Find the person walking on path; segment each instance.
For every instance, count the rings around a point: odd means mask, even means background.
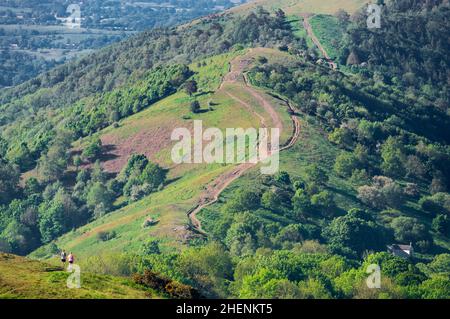
[[[66,258],[67,256],[65,250],[62,250],[60,256],[61,262],[63,263],[63,267],[65,267],[66,262]]]
[[[72,270],[72,268],[74,261],[74,256],[72,252],[71,251],[68,257],[69,265],[68,271],[69,269],[69,271]]]

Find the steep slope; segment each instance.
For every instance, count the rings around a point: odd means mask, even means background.
[[[253,96],[255,102],[259,103],[270,116],[274,125],[273,127],[277,128],[286,136],[286,129],[283,129],[283,124],[277,111],[272,104],[272,98],[269,99],[267,95],[257,90],[248,84],[248,80],[244,72],[252,64],[253,60],[256,56],[263,57],[269,53],[277,55],[277,52],[259,48],[257,49],[251,49],[249,53],[244,57],[239,57],[231,62],[231,68],[230,73],[225,76],[219,90],[224,90],[228,95],[251,111],[253,107],[230,92],[233,85],[238,85]],[[200,221],[197,217],[197,214],[207,207],[217,202],[221,194],[228,186],[258,164],[245,163],[239,165],[232,171],[218,177],[214,182],[212,186],[208,186],[202,195],[198,204],[193,210],[189,212],[189,217],[193,226],[199,231],[205,234]],[[290,148],[297,142],[300,134],[300,123],[296,115],[291,115],[294,126],[293,133],[285,143],[279,149],[274,151],[280,152]],[[254,114],[261,120],[261,127],[267,127],[264,117],[253,110]],[[295,111],[288,102],[286,104],[291,112],[295,114]]]
[[[204,109],[209,100],[214,102],[213,110],[188,116],[189,98],[186,93],[179,92],[155,104],[149,109],[128,118],[120,123],[119,127],[109,127],[99,133],[100,137],[112,152],[103,165],[109,171],[116,172],[123,167],[131,153],[141,151],[152,160],[169,169],[169,183],[163,190],[122,208],[101,218],[62,237],[56,242],[57,246],[73,250],[83,257],[93,255],[99,251],[136,251],[147,239],[156,238],[162,240],[163,247],[169,250],[187,242],[193,236],[187,215],[191,208],[204,204],[214,194],[216,189],[222,190],[233,180],[247,169],[240,171],[239,166],[219,164],[186,164],[174,165],[170,157],[170,151],[175,142],[170,141],[171,130],[177,127],[186,127],[192,130],[193,120],[202,120],[204,129],[212,126],[223,130],[228,127],[257,128],[264,126],[281,128],[281,145],[286,144],[291,138],[294,128],[292,120],[288,113],[288,106],[283,102],[263,93],[247,87],[244,81],[227,81],[233,74],[242,78],[242,70],[231,69],[229,75],[226,65],[246,60],[249,67],[258,56],[266,56],[270,61],[289,60],[289,56],[285,53],[270,49],[259,49],[218,56],[205,60],[207,64],[203,67],[203,60],[190,66],[195,70],[200,93],[196,97]],[[116,232],[116,237],[108,241],[99,240],[97,236],[100,232],[112,232]],[[158,220],[157,224],[147,229],[142,226],[145,220],[150,218]],[[33,257],[46,257],[45,248],[32,253]],[[260,102],[254,95],[265,100]],[[220,85],[222,76],[226,80]]]
[[[134,284],[128,279],[110,276],[89,274],[81,271],[80,276],[80,288],[69,289],[66,282],[70,274],[58,266],[36,261],[13,255],[5,254],[0,253],[0,299],[18,298],[23,299],[141,299],[158,298],[157,294],[148,289],[141,288]]]

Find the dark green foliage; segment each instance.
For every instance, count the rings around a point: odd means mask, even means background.
[[[114,193],[113,195],[102,182],[94,182],[89,188],[87,195],[86,202],[89,207],[93,209],[101,205],[107,211],[111,210],[114,197]]]
[[[146,286],[159,292],[167,293],[171,298],[182,299],[197,299],[201,296],[195,289],[191,287],[169,279],[161,275],[156,273],[149,270],[145,270],[143,274],[144,275],[136,274],[132,277],[136,283]]]
[[[199,113],[201,106],[200,108],[200,103],[196,100],[192,102],[191,101],[190,108],[191,112],[195,114],[195,113]]]
[[[198,90],[198,85],[196,81],[194,80],[188,80],[190,81],[186,81],[185,85],[184,83],[184,88],[189,96],[191,96],[197,92]]]
[[[416,242],[428,239],[428,233],[426,227],[421,223],[417,219],[409,217],[398,217],[393,220],[391,224],[395,234],[396,239],[401,242],[407,243],[412,242]]]
[[[8,150],[8,144],[6,140],[0,136],[0,158],[4,158]]]
[[[261,199],[261,203],[265,208],[270,209],[275,211],[281,207],[282,203],[282,199],[279,195],[275,190],[268,190],[263,194]]]
[[[117,189],[121,183],[123,186],[123,194],[128,197],[129,197],[130,201],[135,201],[157,190],[163,186],[166,180],[167,174],[167,170],[154,163],[148,161],[148,159],[143,155],[135,155],[137,154],[131,156],[126,167],[124,167],[117,180],[118,182]]]
[[[18,191],[18,187],[20,174],[19,173],[18,167],[10,164],[0,158],[0,205],[9,203],[16,195]]]
[[[307,181],[313,184],[323,185],[324,184],[328,181],[328,176],[326,171],[322,168],[316,164],[312,164],[305,168],[305,170],[307,175],[306,176]]]
[[[348,30],[347,43],[342,43],[348,47],[347,54],[350,50],[356,52],[361,62],[370,61],[369,66],[370,71],[380,71],[389,76],[387,82],[400,82],[406,86],[410,86],[428,92],[426,86],[432,84],[432,92],[442,101],[438,104],[448,104],[449,94],[448,88],[444,84],[447,80],[446,70],[450,67],[450,61],[448,57],[449,46],[448,41],[443,41],[442,35],[447,33],[450,27],[448,18],[449,4],[442,0],[434,1],[397,0],[386,2],[382,15],[382,28],[374,31],[367,28],[366,15],[361,12],[355,16],[355,21]]]
[[[336,159],[336,161],[334,167],[335,172],[340,175],[344,177],[350,177],[352,174],[354,170],[358,168],[358,160],[355,155],[344,152],[342,152]]]
[[[450,219],[448,215],[443,215],[441,214],[436,216],[433,220],[432,225],[433,230],[445,236],[450,237]]]
[[[238,190],[235,195],[234,199],[227,204],[227,210],[234,212],[239,212],[256,209],[260,206],[261,200],[260,194],[254,191],[250,190]]]
[[[300,220],[310,213],[312,213],[312,206],[311,202],[310,197],[305,191],[300,189],[296,193],[292,200],[294,211],[297,220]]]
[[[134,170],[135,171],[141,171],[146,167],[149,162],[146,156],[141,154],[133,154],[128,161],[128,162],[125,168],[123,169],[121,174],[123,174],[127,177],[131,176]]]
[[[336,205],[334,201],[334,197],[330,192],[326,191],[322,191],[322,192],[315,194],[311,197],[311,204],[315,210],[322,214],[322,215],[327,216],[329,217],[334,215],[335,213]]]
[[[357,211],[349,211],[347,215],[335,218],[323,231],[323,235],[338,253],[341,248],[348,248],[360,256],[365,250],[374,250],[376,251],[383,250],[385,246],[385,237],[383,229],[373,221],[371,217],[366,213],[361,213]]]
[[[141,254],[144,255],[156,254],[160,254],[159,240],[151,239],[150,239],[143,243],[141,249]]]
[[[288,173],[284,171],[280,171],[275,177],[275,180],[278,182],[287,186],[291,185],[291,181],[290,177]]]
[[[92,161],[92,160],[97,158],[101,155],[102,151],[102,144],[101,139],[97,138],[90,142],[89,145],[83,150],[82,155],[82,157],[87,160]]]

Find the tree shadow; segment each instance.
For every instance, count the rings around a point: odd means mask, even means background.
[[[210,91],[205,91],[199,92],[194,95],[196,97],[204,96],[205,95],[214,94],[215,92],[216,91],[208,90]]]
[[[113,160],[119,157],[118,155],[111,153],[117,149],[116,145],[110,144],[108,145],[103,145],[102,147],[102,151],[101,155],[96,158],[96,160],[100,160],[102,162]]]

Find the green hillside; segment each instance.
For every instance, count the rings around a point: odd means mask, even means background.
[[[158,298],[158,295],[152,291],[138,286],[128,279],[104,275],[98,275],[81,272],[81,288],[68,289],[66,281],[70,274],[59,267],[46,263],[36,261],[13,255],[1,253],[0,256],[0,299],[145,299]]]
[[[445,299],[450,297],[449,265],[450,247],[450,129],[449,96],[444,73],[448,58],[442,53],[447,47],[439,34],[449,10],[448,2],[435,0],[423,5],[415,0],[394,0],[387,3],[385,21],[396,21],[379,30],[365,30],[362,1],[324,1],[261,0],[178,27],[149,31],[62,66],[0,94],[0,250],[51,263],[61,249],[74,252],[83,271],[119,277],[138,273],[134,280],[150,287],[164,288],[171,297],[203,295],[208,298],[403,299]],[[276,128],[280,130],[279,167],[275,174],[261,174],[262,163],[176,163],[171,156],[176,141],[170,136],[179,127],[192,134],[199,120],[205,128]],[[366,284],[367,270],[373,263],[381,267],[381,289],[370,289]],[[418,15],[425,31],[418,41],[424,49],[413,48],[414,29],[409,21]],[[408,26],[401,42],[396,41],[396,28],[404,22]],[[351,18],[342,11],[332,16],[340,7],[354,14]],[[371,53],[375,41],[381,48]],[[230,140],[222,140],[220,145],[227,146]]]
[[[214,179],[232,169],[233,165],[200,165],[184,164],[175,166],[171,163],[170,152],[174,142],[168,141],[152,151],[151,139],[145,153],[150,159],[165,167],[169,167],[169,180],[173,180],[161,191],[132,204],[128,205],[66,235],[56,241],[57,246],[76,251],[80,256],[90,256],[99,251],[118,252],[130,252],[138,250],[144,241],[152,238],[161,240],[161,244],[169,250],[186,242],[192,236],[186,228],[188,221],[186,214],[200,198],[205,185],[212,183]],[[191,127],[193,119],[202,119],[204,127],[216,127],[223,129],[234,126],[244,128],[261,126],[259,120],[240,102],[227,95],[230,91],[235,96],[250,103],[252,97],[237,84],[229,84],[218,90],[221,78],[229,72],[229,64],[235,59],[247,58],[264,54],[272,61],[285,58],[290,59],[286,54],[268,49],[248,53],[238,52],[195,62],[190,68],[196,72],[195,76],[201,92],[214,92],[202,95],[198,99],[202,108],[206,108],[209,100],[214,102],[214,110],[194,115],[189,114],[189,97],[183,91],[162,100],[146,110],[130,117],[119,123],[119,127],[109,127],[99,132],[98,136],[104,140],[113,140],[118,149],[123,143],[136,150],[143,141],[136,141],[139,136],[159,134],[168,138],[173,127]],[[272,97],[266,96],[285,109],[281,116],[286,127],[281,136],[283,144],[289,137],[292,125],[288,116],[286,107]],[[122,162],[120,157],[104,163],[104,167],[114,169],[116,165],[127,160],[130,154],[124,153]],[[116,237],[108,241],[100,240],[97,236],[99,232],[114,232]],[[256,111],[264,117],[268,125],[272,120],[261,106],[255,105]],[[142,225],[147,218],[158,219],[158,224],[146,229]],[[41,249],[31,255],[40,258]],[[205,62],[205,66],[196,66]],[[159,131],[153,131],[157,126]],[[166,131],[165,135],[160,131]]]

